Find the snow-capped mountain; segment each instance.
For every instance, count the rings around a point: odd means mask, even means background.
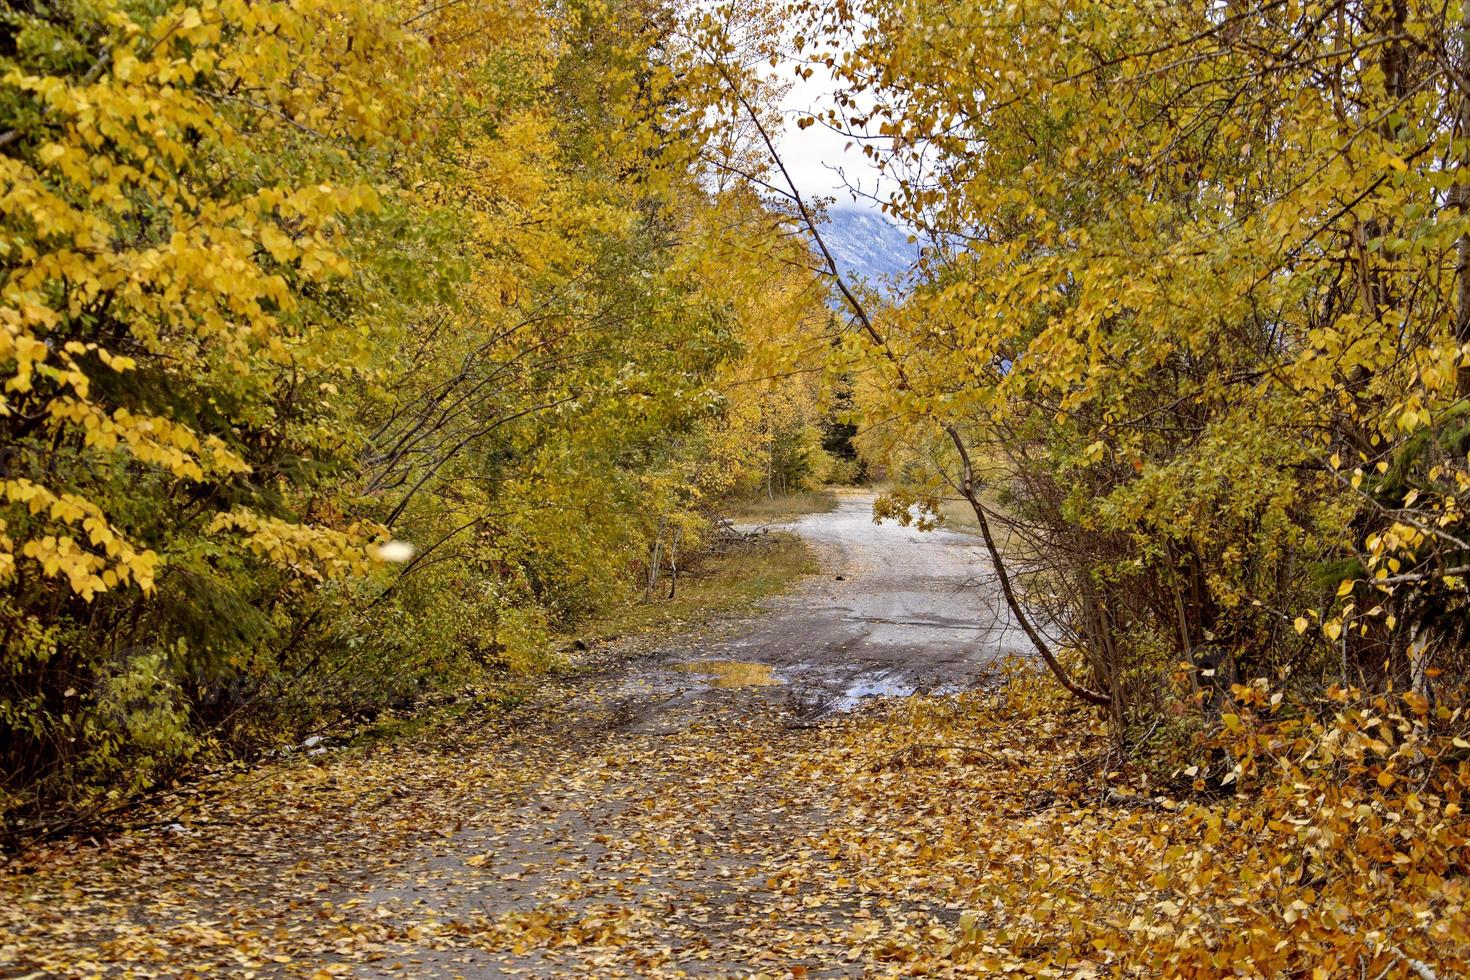
[[[909,242],[907,233],[877,211],[850,206],[834,206],[829,212],[827,221],[819,229],[840,270],[847,276],[866,281],[871,286],[885,292],[891,291],[891,285],[885,280],[903,274],[918,256],[918,245]]]

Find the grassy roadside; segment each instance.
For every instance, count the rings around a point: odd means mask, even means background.
[[[778,531],[748,545],[739,546],[722,555],[706,555],[689,571],[681,574],[674,598],[638,601],[617,609],[578,630],[577,636],[584,641],[601,641],[632,634],[656,632],[750,612],[763,600],[786,590],[802,577],[815,573],[819,567],[815,554],[798,536]],[[660,592],[668,587],[663,582]]]
[[[737,524],[775,523],[813,513],[825,513],[836,508],[839,499],[829,488],[770,498],[758,497],[731,502],[727,507],[725,516]]]
[[[979,522],[970,503],[950,489],[944,487],[938,497],[936,515],[945,529],[961,533],[980,534]],[[1009,526],[1011,515],[992,495],[984,494],[981,499],[988,511],[999,519],[992,521],[992,528],[1003,551],[1011,551],[1018,543]],[[893,492],[897,485],[891,481],[879,481],[867,487],[873,492],[881,495]]]
[[[691,568],[681,574],[674,599],[666,599],[667,579],[660,584],[660,598],[633,600],[559,637],[562,653],[548,671],[527,675],[492,677],[401,713],[384,712],[378,720],[345,738],[352,745],[369,745],[421,736],[478,709],[503,710],[521,705],[538,686],[555,680],[556,676],[599,665],[596,649],[619,639],[678,631],[752,613],[764,600],[788,590],[803,578],[820,570],[815,552],[793,533],[773,532],[747,545],[737,546],[724,553],[700,555]],[[777,498],[772,504],[786,506],[789,515],[820,511],[821,496],[809,493],[800,500]],[[824,496],[835,506],[836,498],[827,492]]]
[[[1002,553],[1016,559],[1023,557],[1029,553],[1024,538],[1011,527],[1011,515],[1009,510],[987,495],[982,501],[992,516],[991,528],[996,538],[996,542]],[[947,530],[980,537],[981,533],[979,522],[970,503],[962,497],[954,496],[939,497],[937,512],[942,527]],[[886,492],[889,487],[875,487],[878,493]]]
[[[1013,557],[1020,557],[1027,553],[1024,540],[1011,525],[1012,517],[1008,509],[989,498],[984,498],[982,502],[991,516],[990,525],[1002,552]],[[977,535],[981,534],[979,522],[970,503],[964,498],[942,498],[938,511],[947,530]]]

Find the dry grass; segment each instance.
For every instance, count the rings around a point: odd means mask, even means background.
[[[807,514],[828,512],[836,508],[838,501],[836,495],[830,490],[824,489],[768,498],[763,496],[731,502],[726,509],[726,517],[738,524],[776,523]]]
[[[725,554],[701,556],[691,569],[681,573],[674,599],[665,599],[668,580],[661,581],[658,598],[634,602],[585,627],[579,634],[585,639],[595,639],[681,627],[750,612],[764,599],[787,590],[801,578],[817,571],[820,565],[811,549],[797,536],[778,532],[749,545],[738,547]]]

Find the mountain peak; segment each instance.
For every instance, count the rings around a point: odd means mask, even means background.
[[[867,284],[886,293],[892,293],[892,280],[906,272],[918,256],[918,245],[910,242],[907,233],[878,211],[842,203],[830,209],[821,233],[841,273],[855,279],[865,280]]]

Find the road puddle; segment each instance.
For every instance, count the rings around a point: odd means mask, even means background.
[[[942,695],[959,693],[966,689],[965,685],[950,683],[935,683],[912,678],[900,670],[881,670],[864,672],[852,678],[846,683],[841,692],[826,699],[822,706],[826,714],[844,713],[858,710],[872,699],[912,697],[922,695]]]
[[[768,664],[752,662],[710,660],[684,662],[672,664],[673,669],[685,672],[698,674],[705,678],[712,688],[734,688],[776,686],[786,683]]]
[[[877,671],[859,674],[848,682],[840,694],[829,698],[825,706],[827,713],[841,713],[857,710],[866,700],[874,698],[911,696],[918,692],[917,685],[905,678],[899,671]]]

